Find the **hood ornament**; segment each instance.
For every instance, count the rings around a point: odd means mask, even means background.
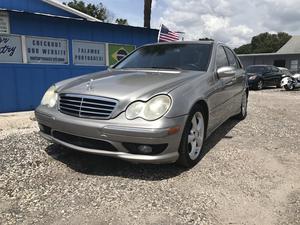
[[[93,88],[92,84],[94,80],[92,79],[90,79],[87,83],[86,88],[87,86],[87,90],[89,90],[89,91],[93,89]]]

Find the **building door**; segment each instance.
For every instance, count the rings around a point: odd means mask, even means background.
[[[273,65],[277,67],[286,67],[286,60],[274,60],[274,61]]]

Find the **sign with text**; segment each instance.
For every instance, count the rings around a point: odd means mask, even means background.
[[[9,14],[6,12],[1,12],[0,10],[0,34],[8,34],[10,33],[10,29]]]
[[[114,44],[109,44],[108,50],[109,54],[109,65],[113,65],[115,64],[130,53],[135,49],[135,47],[134,45],[130,45]]]
[[[27,59],[28,63],[39,64],[67,64],[69,63],[68,56],[68,44],[67,40],[63,39],[48,38],[40,37],[26,37],[26,47]]]
[[[72,49],[73,55],[73,64],[76,65],[80,65],[99,66],[105,66],[106,61],[105,58],[105,44],[103,43],[96,42],[82,41],[76,40],[72,42],[73,50]]]
[[[1,35],[0,33],[0,63],[21,63],[23,62],[22,55],[22,51],[21,36],[9,35]]]

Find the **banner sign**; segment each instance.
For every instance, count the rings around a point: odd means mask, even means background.
[[[109,61],[109,65],[113,65],[115,64],[130,53],[135,49],[135,47],[134,45],[130,45],[114,44],[109,44],[108,47]]]
[[[10,32],[9,14],[6,12],[1,12],[0,10],[0,33],[5,34],[9,34]]]
[[[81,41],[76,40],[72,42],[73,62],[74,65],[79,65],[100,66],[104,66],[106,65],[105,54],[105,45],[106,44],[97,42]]]
[[[67,64],[69,63],[68,56],[68,44],[67,40],[61,39],[50,38],[38,37],[26,37],[26,47],[27,59],[28,63],[41,64]]]
[[[23,62],[22,55],[22,51],[21,36],[9,35],[0,35],[0,63],[21,63]]]

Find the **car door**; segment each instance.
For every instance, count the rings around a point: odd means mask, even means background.
[[[234,75],[232,78],[232,83],[230,91],[230,96],[229,105],[230,103],[229,110],[230,115],[231,117],[232,113],[236,113],[240,108],[241,104],[241,100],[244,89],[245,81],[245,72],[242,67],[232,50],[227,47],[224,47],[229,63],[230,66],[234,68]]]
[[[278,68],[274,66],[273,65],[271,69],[272,73],[272,80],[274,85],[276,85],[280,84],[281,79],[282,79],[283,72],[278,69]]]
[[[211,117],[209,126],[209,130],[213,130],[226,120],[228,118],[229,112],[228,114],[229,106],[228,101],[230,101],[231,97],[232,93],[233,94],[231,90],[233,83],[232,81],[233,77],[227,76],[229,77],[224,77],[222,78],[218,76],[217,71],[219,69],[225,67],[229,67],[229,64],[227,56],[224,48],[222,45],[218,45],[216,50],[215,59],[215,73],[216,79],[214,86],[214,90],[209,100],[211,109]]]
[[[266,72],[261,76],[263,76],[263,80],[266,86],[267,85],[276,85],[277,81],[278,83],[279,77],[281,77],[279,69],[273,66],[267,66],[266,68]]]

